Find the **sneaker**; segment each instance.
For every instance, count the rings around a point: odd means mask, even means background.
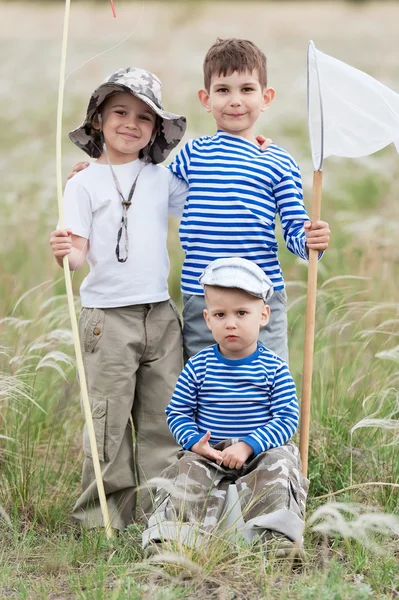
[[[162,542],[159,540],[151,540],[148,544],[144,550],[144,557],[146,558],[150,558],[159,554],[162,553]]]
[[[271,530],[266,530],[262,533],[260,541],[267,555],[269,555],[279,560],[291,560],[296,566],[304,563],[306,556],[302,544],[295,543],[290,538],[279,532]]]

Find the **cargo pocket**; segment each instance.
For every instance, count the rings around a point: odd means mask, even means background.
[[[102,462],[106,460],[106,453],[105,449],[106,435],[107,407],[107,398],[100,396],[90,395],[89,398],[92,414],[93,423],[99,459]],[[83,449],[86,456],[92,459],[92,455],[89,438],[87,424],[85,424],[83,440]]]
[[[97,345],[103,334],[105,315],[104,310],[96,308],[90,309],[85,308],[82,312],[81,334],[83,351],[89,353],[93,353]]]

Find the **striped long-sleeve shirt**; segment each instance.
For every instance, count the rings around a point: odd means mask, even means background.
[[[166,410],[168,425],[177,442],[188,451],[209,430],[211,434],[210,443],[216,443],[229,438],[235,438],[250,445],[256,455],[273,447],[281,446],[291,438],[297,428],[299,413],[295,385],[286,363],[259,343],[256,352],[244,359],[234,360],[228,359],[221,355],[216,344],[201,351],[189,360],[178,379],[173,396]]]
[[[278,246],[275,234],[276,215],[279,215],[285,241],[289,250],[306,260],[304,221],[309,220],[303,203],[302,184],[299,168],[293,159],[286,151],[273,143],[264,153],[253,143],[241,137],[218,131],[214,136],[198,138],[187,143],[169,166],[173,173],[188,183],[189,191],[180,228],[180,238],[185,254],[181,280],[182,292],[188,294],[202,294],[203,290],[198,282],[198,278],[208,264],[217,258],[238,256],[254,261],[262,268],[272,281],[276,290],[284,289],[284,281],[277,254]]]

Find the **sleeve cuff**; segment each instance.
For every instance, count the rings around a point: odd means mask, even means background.
[[[304,251],[304,257],[307,262],[309,259],[309,253],[308,249],[305,244]],[[326,251],[320,251],[318,254],[318,260],[322,260],[321,259]]]
[[[191,437],[189,439],[184,445],[183,443],[183,449],[186,450],[190,450],[194,444],[195,445],[203,436],[204,435],[200,433],[195,435],[194,435]]]
[[[240,441],[244,442],[250,446],[251,446],[254,452],[254,456],[256,456],[262,452],[265,451],[257,441],[251,436],[248,436],[244,438],[240,440]]]

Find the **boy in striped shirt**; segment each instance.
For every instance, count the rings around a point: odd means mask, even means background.
[[[233,38],[216,42],[207,53],[204,63],[204,88],[197,93],[204,108],[213,115],[217,128],[216,135],[189,140],[169,167],[174,174],[188,183],[189,191],[180,227],[180,238],[185,254],[181,281],[184,309],[184,328],[183,332],[185,360],[213,342],[202,316],[205,305],[203,291],[198,282],[199,275],[209,263],[218,258],[233,256],[244,257],[257,263],[273,283],[274,294],[271,300],[271,319],[260,335],[260,341],[288,362],[287,326],[285,285],[277,254],[278,247],[275,235],[275,215],[279,215],[285,241],[290,251],[307,261],[309,248],[322,252],[327,248],[330,234],[328,223],[321,221],[310,223],[303,202],[301,177],[298,165],[285,150],[273,143],[263,152],[256,140],[253,128],[261,113],[267,109],[274,97],[274,89],[267,87],[266,58],[264,53],[251,42]]]
[[[240,533],[250,541],[258,535],[268,545],[277,543],[277,556],[284,557],[300,554],[308,480],[302,476],[299,452],[290,439],[297,429],[299,411],[294,381],[285,362],[257,341],[260,328],[267,324],[270,313],[269,300],[273,293],[272,283],[261,268],[253,262],[239,258],[228,258],[212,261],[199,279],[205,291],[206,308],[204,312],[205,321],[216,342],[189,359],[179,378],[172,398],[166,410],[169,428],[183,450],[177,462],[162,473],[161,477],[174,483],[165,490],[161,490],[155,500],[155,509],[143,538],[144,544],[165,539],[177,539],[190,545],[203,534],[212,532],[222,523],[228,484],[235,482],[239,495],[239,502],[242,515],[241,523],[237,523]]]

